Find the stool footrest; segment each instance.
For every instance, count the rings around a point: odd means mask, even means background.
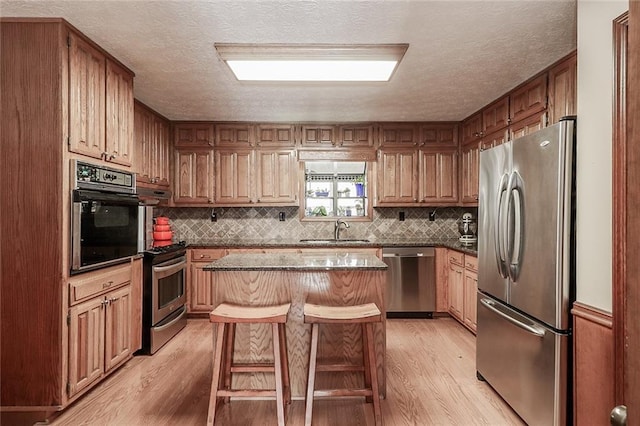
[[[363,365],[339,364],[325,364],[321,365],[316,365],[316,372],[342,372],[340,371],[349,372],[361,372],[365,370]]]
[[[235,397],[239,396],[252,397],[264,397],[268,396],[272,397],[276,396],[276,390],[245,389],[226,390],[222,389],[217,391],[217,397]]]
[[[314,397],[332,397],[355,396],[361,396],[365,397],[374,395],[371,389],[322,389],[320,390],[314,390]]]
[[[231,366],[231,373],[239,373],[260,372],[275,372],[275,368],[273,364],[269,365],[270,364],[235,364]]]

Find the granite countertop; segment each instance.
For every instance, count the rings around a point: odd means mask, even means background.
[[[304,253],[289,253],[285,254],[271,253],[238,253],[228,255],[207,265],[202,269],[210,271],[253,271],[276,270],[301,271],[323,271],[346,270],[387,270],[387,265],[374,255],[359,253],[347,253],[343,254],[327,253],[310,254]]]
[[[396,237],[388,238],[369,238],[365,240],[349,240],[331,241],[327,240],[303,241],[299,239],[238,239],[234,238],[222,239],[194,239],[188,241],[188,248],[286,248],[341,248],[358,247],[362,248],[401,247],[443,247],[457,250],[472,255],[477,256],[477,245],[465,246],[461,244],[457,238],[449,239],[441,239],[415,238],[411,239]]]

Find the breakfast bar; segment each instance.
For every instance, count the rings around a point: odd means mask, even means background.
[[[386,393],[385,366],[385,326],[384,295],[387,265],[373,254],[328,251],[324,253],[244,253],[230,254],[207,265],[204,269],[213,273],[214,306],[223,303],[260,306],[291,303],[286,329],[292,398],[303,399],[305,395],[311,338],[311,327],[303,322],[303,308],[305,303],[335,306],[349,306],[374,302],[382,312],[382,323],[375,325],[374,336],[380,392],[383,397]],[[360,327],[356,324],[330,325],[322,328],[317,358],[342,363],[361,363],[363,355],[360,340]],[[255,362],[269,357],[270,344],[264,345],[264,339],[270,339],[271,332],[265,324],[237,324],[234,358],[243,362]],[[354,387],[359,385],[362,379],[360,373],[324,373],[316,379],[316,388]],[[244,375],[234,375],[233,386],[249,388],[274,387],[272,374],[255,373]]]

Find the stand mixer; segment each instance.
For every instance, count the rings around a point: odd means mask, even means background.
[[[474,217],[471,213],[464,213],[461,220],[458,223],[458,228],[461,235],[459,240],[462,245],[473,245],[477,243],[477,225],[476,221]]]

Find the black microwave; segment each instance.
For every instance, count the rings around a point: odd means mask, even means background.
[[[126,261],[143,250],[142,238],[143,212],[138,198],[135,194],[135,176],[131,173],[89,164],[78,161],[73,161],[74,189],[72,194],[71,231],[71,272],[79,272]]]

